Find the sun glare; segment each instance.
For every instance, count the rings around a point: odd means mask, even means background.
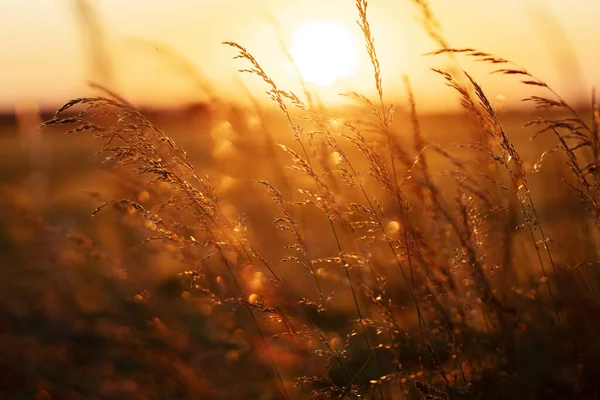
[[[331,21],[311,21],[294,32],[292,45],[289,49],[293,59],[296,64],[303,79],[308,82],[315,83],[322,86],[329,86],[341,78],[348,77],[355,73],[358,63],[359,45],[350,33],[340,25]]]

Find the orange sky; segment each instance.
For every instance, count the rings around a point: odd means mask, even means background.
[[[273,15],[290,34],[303,23],[315,19],[329,19],[343,25],[360,39],[360,32],[355,23],[356,13],[352,0],[91,0],[100,18],[106,57],[111,63],[103,72],[113,75],[113,84],[118,91],[135,102],[147,104],[174,104],[204,97],[189,78],[175,72],[168,62],[169,47],[186,56],[201,73],[208,77],[220,95],[240,93],[235,69],[245,66],[230,58],[235,52],[219,43],[229,39],[245,45],[284,89],[299,89],[280,49],[276,32],[267,15]],[[600,64],[600,32],[596,26],[600,12],[600,1],[592,0],[430,0],[451,46],[473,47],[501,55],[523,65],[573,100],[588,95],[592,85],[600,83],[600,74],[597,69]],[[90,94],[85,82],[91,77],[99,80],[103,69],[90,68],[90,53],[85,51],[87,40],[81,29],[74,6],[77,0],[1,0],[0,52],[3,56],[0,78],[0,108],[11,110],[17,102],[33,100],[50,107],[76,96]],[[456,107],[454,95],[429,68],[443,65],[445,58],[424,57],[420,55],[437,48],[427,37],[416,21],[418,15],[410,0],[370,0],[369,11],[383,70],[384,86],[390,99],[402,95],[402,74],[407,73],[412,79],[420,109],[432,111]],[[464,65],[480,81],[491,99],[503,95],[508,104],[516,104],[523,91],[507,77],[487,76],[485,68],[464,61]],[[330,88],[315,88],[325,100],[337,98],[337,93],[352,90],[370,94],[373,86],[367,59],[363,57],[354,76],[340,80]],[[244,82],[259,96],[263,86],[255,79],[244,77]],[[550,34],[562,29],[567,35]]]

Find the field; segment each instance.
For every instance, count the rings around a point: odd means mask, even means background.
[[[218,101],[196,114],[178,114],[139,109],[101,86],[102,97],[73,100],[55,114],[42,115],[26,110],[0,129],[0,399],[301,399],[305,398],[434,399],[589,399],[598,397],[600,371],[598,243],[599,194],[598,105],[572,107],[540,79],[498,57],[468,49],[443,49],[438,56],[474,57],[545,95],[529,98],[529,108],[520,111],[495,109],[477,82],[463,71],[438,72],[440,84],[452,87],[464,110],[447,114],[421,113],[407,82],[404,102],[391,109],[381,83],[376,48],[367,22],[366,1],[356,1],[379,97],[370,100],[357,95],[350,106],[326,107],[277,86],[242,45],[229,43],[242,68],[264,82],[273,104],[246,107]]]

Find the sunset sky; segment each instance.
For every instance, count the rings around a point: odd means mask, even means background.
[[[304,25],[316,21],[327,21],[343,27],[359,50],[355,71],[328,86],[311,85],[324,99],[335,99],[340,92],[355,91],[371,94],[373,86],[370,69],[356,21],[357,14],[353,0],[97,0],[89,1],[98,17],[98,35],[89,35],[91,29],[83,30],[75,0],[1,0],[0,5],[0,53],[2,57],[2,72],[0,76],[0,109],[10,111],[17,103],[34,100],[45,107],[52,107],[71,98],[92,93],[85,84],[89,80],[106,81],[120,93],[138,103],[152,105],[170,105],[205,99],[205,95],[191,79],[174,68],[170,52],[175,51],[189,59],[198,72],[208,78],[219,96],[244,96],[235,70],[248,65],[231,58],[236,52],[220,43],[224,41],[235,41],[247,47],[282,88],[299,90],[293,71],[282,52],[273,18],[284,28],[284,42],[290,46],[295,33]],[[544,79],[571,100],[588,98],[592,84],[600,84],[600,31],[597,26],[600,15],[600,0],[431,0],[431,5],[451,46],[477,48],[509,58]],[[447,58],[423,57],[423,53],[438,49],[419,26],[417,10],[410,0],[370,0],[369,13],[381,62],[385,90],[390,100],[402,100],[402,74],[407,73],[412,80],[421,110],[433,111],[456,107],[454,95],[429,68],[445,66]],[[508,77],[488,76],[485,68],[461,59],[462,66],[472,72],[492,99],[505,97],[507,104],[516,104],[524,92]],[[264,86],[254,78],[243,76],[243,82],[262,99]],[[103,41],[94,47],[105,51],[93,56],[89,43],[98,37]]]

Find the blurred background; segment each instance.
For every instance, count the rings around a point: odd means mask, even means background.
[[[239,66],[231,60],[232,52],[220,42],[234,41],[246,46],[281,86],[290,89],[299,89],[293,68],[282,50],[281,40],[287,48],[293,47],[294,35],[310,22],[325,20],[340,26],[358,50],[351,61],[352,69],[348,75],[324,87],[315,84],[312,88],[328,101],[339,100],[338,93],[352,91],[368,94],[374,93],[370,78],[371,68],[362,44],[353,0],[313,1],[255,1],[135,0],[129,1],[5,0],[0,6],[2,17],[0,49],[3,55],[3,73],[0,79],[0,109],[11,114],[19,103],[34,101],[43,109],[53,109],[67,99],[91,93],[86,83],[91,80],[108,85],[136,104],[159,107],[176,107],[191,102],[209,100],[208,94],[191,81],[180,61],[174,59],[174,54],[183,57],[216,95],[244,102],[236,72]],[[597,17],[600,5],[592,0],[579,1],[575,4],[559,0],[540,0],[493,2],[432,0],[431,6],[437,15],[450,47],[483,49],[525,66],[533,73],[542,77],[568,99],[588,103],[590,99],[582,95],[595,83],[595,66],[600,63],[600,55],[591,49],[597,46]],[[420,27],[420,17],[412,2],[380,0],[370,3],[369,13],[382,65],[383,81],[390,99],[402,97],[402,73],[411,77],[422,111],[457,110],[452,92],[440,86],[429,69],[441,61],[422,55],[439,48]],[[469,66],[474,75],[481,79],[491,98],[501,96],[507,106],[518,107],[524,89],[514,81],[485,77],[485,68]],[[256,80],[243,78],[252,91],[262,86]]]
[[[31,185],[44,209],[104,187],[105,179],[95,179],[89,170],[106,172],[92,156],[97,144],[87,135],[66,138],[56,128],[40,130],[37,126],[65,102],[73,98],[106,94],[94,87],[99,84],[129,101],[180,142],[205,169],[220,155],[234,150],[234,137],[241,136],[250,141],[266,126],[277,142],[289,139],[285,121],[265,93],[264,81],[237,71],[248,66],[232,58],[236,52],[221,42],[234,41],[246,47],[280,88],[302,94],[306,89],[333,115],[351,114],[354,100],[339,94],[357,92],[372,98],[376,92],[370,64],[358,24],[353,0],[311,1],[214,1],[178,0],[172,1],[6,0],[0,3],[0,52],[3,56],[3,72],[0,76],[0,89],[2,181]],[[432,0],[431,5],[449,47],[481,49],[512,61],[548,83],[570,103],[586,108],[590,103],[591,89],[597,81],[596,66],[600,64],[600,51],[589,51],[598,45],[597,21],[600,5],[594,1],[567,2],[559,0],[542,0],[494,2]],[[379,0],[369,4],[369,17],[377,46],[386,101],[398,104],[396,123],[401,134],[407,135],[407,104],[403,76],[408,75],[428,136],[443,143],[459,142],[465,135],[459,99],[430,68],[463,67],[479,82],[507,125],[507,130],[535,160],[547,146],[541,141],[530,147],[528,139],[532,131],[520,127],[534,115],[531,104],[520,101],[527,95],[544,93],[543,89],[522,85],[519,79],[489,73],[494,69],[489,64],[473,62],[469,58],[424,55],[441,47],[422,29],[422,16],[416,2]],[[90,207],[77,202],[82,212]]]

